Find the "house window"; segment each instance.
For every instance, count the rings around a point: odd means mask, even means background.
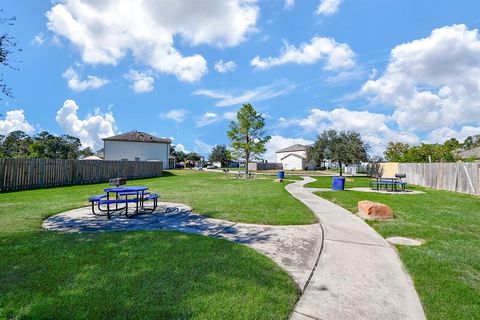
[[[135,157],[135,161],[140,161],[140,157]]]

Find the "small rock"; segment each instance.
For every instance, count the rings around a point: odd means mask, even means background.
[[[393,217],[392,209],[386,205],[380,203],[369,201],[359,201],[358,204],[359,213],[358,213],[361,218],[371,220],[383,220],[392,219]]]
[[[403,237],[390,237],[386,239],[387,241],[388,242],[395,245],[412,246],[420,246],[424,244],[425,242],[425,240],[421,239],[415,239]]]

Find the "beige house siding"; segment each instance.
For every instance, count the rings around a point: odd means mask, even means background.
[[[383,174],[382,176],[386,178],[394,178],[395,176],[395,174],[400,173],[399,170],[399,163],[397,162],[390,162],[388,163],[382,163],[380,164],[382,168],[383,172]]]
[[[169,169],[169,160],[170,144],[166,143],[154,143],[140,142],[120,141],[104,140],[104,159],[107,160],[150,161],[163,161],[163,169]]]

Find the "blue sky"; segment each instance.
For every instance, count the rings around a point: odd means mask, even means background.
[[[179,148],[204,154],[215,144],[228,144],[226,133],[229,122],[242,103],[249,102],[267,117],[268,132],[272,138],[265,158],[272,160],[275,151],[295,142],[310,143],[320,131],[328,128],[357,130],[372,147],[372,153],[381,154],[388,140],[412,143],[440,142],[451,137],[462,139],[469,135],[480,133],[480,37],[477,30],[480,25],[480,1],[476,0],[307,0],[303,1],[279,0],[174,0],[97,0],[33,1],[20,0],[3,3],[4,17],[17,16],[15,26],[1,28],[14,35],[23,51],[12,56],[19,71],[1,69],[6,82],[13,90],[14,97],[0,100],[0,135],[18,129],[33,133],[44,130],[60,134],[66,133],[80,137],[85,146],[101,147],[101,137],[134,129],[172,138]]]

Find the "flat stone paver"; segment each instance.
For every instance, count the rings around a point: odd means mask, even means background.
[[[408,246],[420,246],[424,244],[425,242],[425,240],[421,239],[415,239],[404,237],[390,237],[386,239],[388,243],[395,245]]]
[[[111,221],[104,217],[96,216],[92,214],[90,207],[80,208],[55,215],[44,220],[42,227],[46,230],[65,232],[95,232],[149,230],[161,230],[176,231],[220,238],[232,241],[246,245],[269,257],[290,273],[300,288],[304,288],[311,274],[322,246],[322,230],[319,224],[291,226],[272,226],[231,222],[223,220],[208,218],[204,216],[192,213],[191,208],[183,204],[160,202],[158,208],[154,214],[137,215],[133,218],[129,219],[122,215],[113,215]]]
[[[363,221],[343,208],[317,196],[302,186],[315,180],[304,176],[304,180],[287,185],[286,189],[295,197],[304,203],[316,214],[324,231],[323,248],[319,257],[318,263],[304,292],[296,306],[291,318],[295,320],[313,319],[425,319],[424,311],[409,275],[405,270],[396,250],[392,247],[374,230]]]

